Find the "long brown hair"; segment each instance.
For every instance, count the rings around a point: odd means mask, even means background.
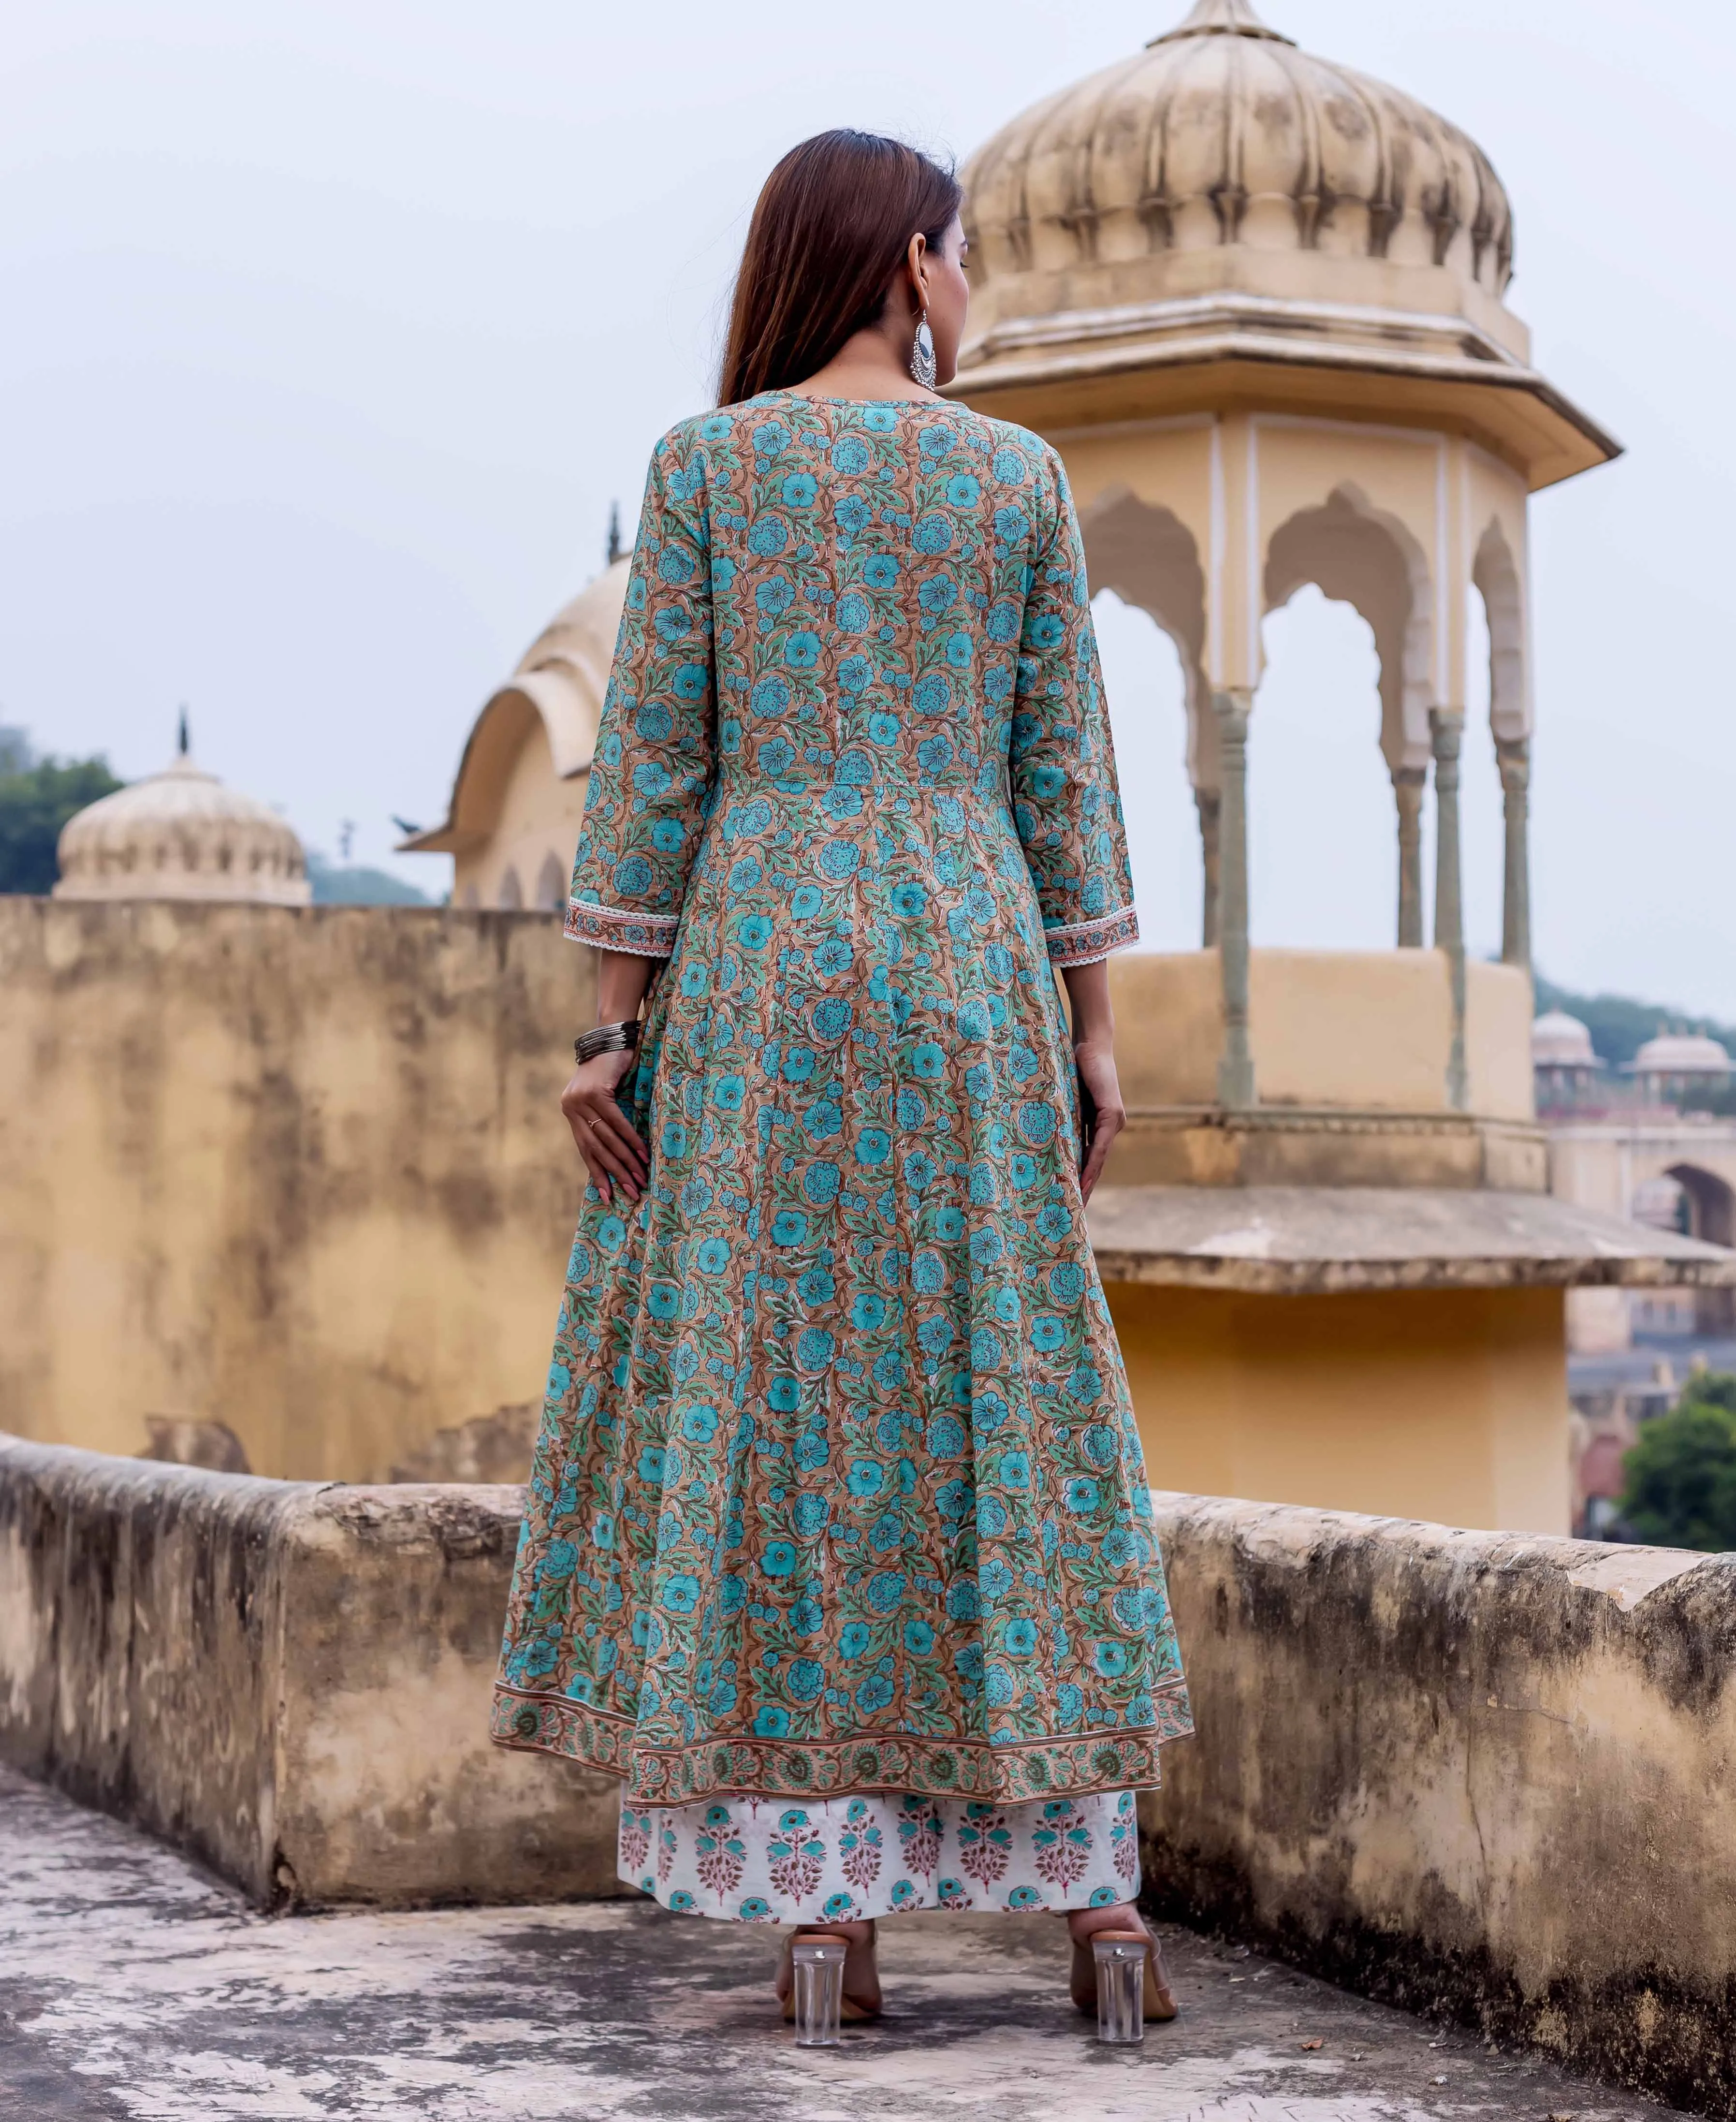
[[[936,248],[962,206],[963,191],[954,173],[898,140],[850,129],[817,134],[789,152],[771,172],[757,201],[735,288],[719,386],[719,404],[727,404],[800,382],[830,361],[850,338],[881,317],[896,270],[918,231]]]

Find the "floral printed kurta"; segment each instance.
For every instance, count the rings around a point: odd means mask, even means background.
[[[1083,1227],[1076,1073],[1052,967],[1092,961],[1137,938],[1125,843],[1078,530],[1058,457],[1029,432],[948,404],[811,400],[778,391],[681,424],[655,452],[575,867],[568,932],[605,948],[665,957],[626,1095],[652,1159],[639,1204],[588,1190],[571,1258],[506,1628],[493,1735],[620,1774],[629,1803],[670,1807],[721,1793],[819,1797],[882,1790],[1013,1802],[1155,1784],[1160,1745],[1190,1725],[1123,1367]]]

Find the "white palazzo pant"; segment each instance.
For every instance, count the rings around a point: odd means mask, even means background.
[[[807,1801],[735,1797],[667,1808],[621,1807],[618,1876],[672,1910],[733,1921],[782,1923],[848,1921],[928,1909],[990,1911],[1063,1910],[1123,1903],[1137,1895],[1139,1872],[1135,1797],[1127,1792],[1008,1805],[886,1793]]]

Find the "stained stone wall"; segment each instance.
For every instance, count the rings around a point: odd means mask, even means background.
[[[1727,1811],[1736,1746],[1736,1557],[1456,1531],[1432,1524],[1171,1494],[1155,1499],[1197,1720],[1197,1738],[1165,1752],[1167,1788],[1141,1801],[1147,1885],[1164,1913],[1223,1926],[1345,1986],[1417,2010],[1446,2012],[1698,2113],[1736,2114],[1736,1845]]]
[[[265,1905],[553,1900],[614,1893],[615,1786],[570,1764],[493,1749],[487,1739],[488,1705],[522,1499],[517,1487],[350,1487],[278,1482],[0,1439],[0,1760],[184,1847]]]

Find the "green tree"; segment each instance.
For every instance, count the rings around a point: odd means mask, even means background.
[[[1645,1543],[1710,1552],[1736,1551],[1736,1375],[1709,1374],[1693,1380],[1675,1409],[1646,1423],[1625,1461],[1626,1488],[1619,1507],[1621,1516],[1638,1539]]]
[[[105,760],[99,757],[81,761],[60,761],[49,757],[0,771],[0,893],[43,895],[50,890],[57,877],[56,846],[61,829],[75,812],[124,785],[110,770]]]

